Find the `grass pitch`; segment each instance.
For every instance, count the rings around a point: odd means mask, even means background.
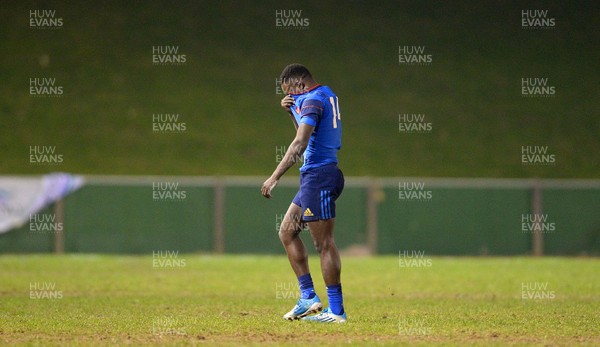
[[[147,256],[67,255],[0,256],[0,342],[4,344],[48,345],[197,344],[260,344],[267,343],[304,345],[308,343],[374,345],[379,344],[466,345],[596,345],[600,344],[600,261],[588,258],[450,258],[436,257],[420,262],[401,262],[414,267],[401,267],[398,257],[343,258],[343,283],[349,322],[344,325],[318,325],[300,321],[286,322],[280,317],[294,305],[297,288],[286,258],[281,256],[208,256],[181,254],[167,261],[156,261]],[[311,259],[311,267],[318,294],[326,301],[324,286],[320,277],[318,259]]]

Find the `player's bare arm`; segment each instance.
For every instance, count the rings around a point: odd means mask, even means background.
[[[271,191],[277,184],[280,178],[284,175],[286,171],[299,161],[307,147],[311,135],[315,127],[304,123],[302,123],[298,128],[296,136],[288,148],[283,158],[273,173],[262,185],[261,192],[263,196],[269,199],[271,198]]]

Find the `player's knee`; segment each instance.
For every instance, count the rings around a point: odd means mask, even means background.
[[[324,237],[326,238],[318,239],[314,239],[313,241],[315,248],[316,249],[318,253],[326,252],[330,250],[333,247],[335,247],[335,243],[334,243],[332,238],[330,237]]]
[[[290,241],[289,240],[291,239],[289,233],[281,227],[279,230],[278,235],[280,240],[285,243]]]
[[[313,240],[313,243],[316,250],[319,254],[322,252],[322,243],[318,240]]]
[[[293,225],[290,225],[290,223],[282,223],[279,230],[278,235],[281,241],[285,243],[290,242],[297,235],[297,231],[294,229]]]

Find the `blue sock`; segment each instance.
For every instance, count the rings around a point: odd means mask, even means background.
[[[298,277],[298,280],[301,293],[301,298],[304,299],[311,299],[316,295],[314,289],[312,278],[309,272],[306,274]]]
[[[329,304],[330,308],[333,314],[340,315],[344,314],[342,289],[341,284],[335,284],[337,285],[327,286],[327,292]]]

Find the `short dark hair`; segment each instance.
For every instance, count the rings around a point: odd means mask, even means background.
[[[285,67],[282,72],[280,76],[280,81],[284,82],[285,81],[289,81],[293,79],[305,80],[306,79],[312,79],[312,76],[310,72],[304,65],[295,63],[294,64],[290,64]]]

